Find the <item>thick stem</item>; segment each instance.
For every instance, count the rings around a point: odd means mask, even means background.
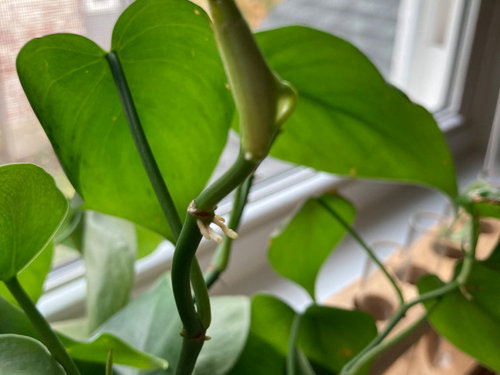
[[[171,273],[173,292],[178,312],[184,327],[184,331],[185,339],[191,339],[200,335],[204,330],[203,325],[196,311],[191,294],[191,289],[190,278],[192,263],[195,253],[201,239],[201,235],[196,222],[196,218],[187,214],[186,219],[177,243],[173,258]]]
[[[254,171],[260,163],[260,161],[248,160],[245,157],[243,150],[240,150],[238,157],[234,164],[217,180],[200,194],[195,200],[195,205],[198,210],[203,211],[213,212],[218,202],[226,196],[238,186],[242,184]]]
[[[68,375],[80,375],[79,371],[73,361],[64,348],[62,344],[46,320],[36,308],[34,304],[19,283],[16,277],[4,282],[7,287],[27,316],[41,337],[44,344],[53,356],[62,366]]]
[[[373,251],[363,240],[360,236],[341,216],[322,199],[318,199],[318,202],[345,228],[358,243],[366,252],[370,258],[374,261],[385,276],[389,281],[393,287],[397,295],[400,304],[404,304],[404,299],[403,294],[396,281],[390,274],[385,267],[379,260]]]
[[[259,161],[266,157],[273,141],[281,124],[288,118],[295,108],[297,93],[291,85],[281,79],[270,69],[261,52],[252,33],[233,0],[210,0],[209,4],[214,26],[214,33],[240,117],[240,129],[242,146],[248,159]]]
[[[194,339],[184,339],[183,342],[181,352],[178,363],[176,369],[176,374],[190,374],[193,372],[196,362],[198,356],[201,350],[205,340],[205,336],[204,334]]]

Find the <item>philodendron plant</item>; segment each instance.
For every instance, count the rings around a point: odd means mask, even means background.
[[[114,28],[110,53],[83,36],[57,33],[33,40],[24,45],[17,59],[18,74],[26,94],[77,194],[69,204],[48,174],[33,164],[13,164],[0,167],[0,276],[7,288],[0,291],[0,373],[5,374],[253,374],[365,374],[376,356],[403,338],[415,326],[427,318],[439,333],[492,369],[500,371],[500,247],[482,262],[474,258],[480,216],[500,217],[499,192],[483,184],[458,197],[452,160],[443,137],[431,115],[385,81],[364,54],[344,40],[310,28],[295,26],[252,34],[233,0],[208,0],[211,15],[187,0],[137,0],[121,15]],[[320,305],[315,298],[315,280],[324,260],[345,234],[350,232],[376,261],[373,252],[351,228],[355,213],[354,205],[337,193],[310,198],[270,243],[269,260],[276,271],[304,288],[311,296],[311,305],[301,314],[271,295],[209,297],[208,289],[225,269],[256,168],[268,155],[321,171],[353,177],[386,179],[423,185],[440,190],[468,212],[472,220],[470,242],[452,280],[448,284],[429,274],[419,281],[420,296],[408,302],[389,273],[378,262],[400,297],[400,306],[380,333],[372,317],[363,312]],[[34,306],[50,266],[54,243],[63,243],[82,251],[87,271],[87,316],[81,320],[48,324]],[[129,302],[135,259],[148,253],[164,238],[176,245],[172,265],[150,290]],[[240,155],[223,176],[205,188],[232,128],[240,135]],[[202,237],[220,242],[209,270],[202,272],[195,255]],[[411,307],[422,302],[428,310],[413,326],[387,339],[389,333]],[[235,189],[234,204],[228,224],[215,212],[218,202]],[[221,227],[224,238],[213,226]]]

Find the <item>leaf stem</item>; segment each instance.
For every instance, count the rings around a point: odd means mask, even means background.
[[[435,305],[435,303],[430,309],[426,311],[416,320],[410,325],[393,337],[387,340],[382,342],[378,345],[373,347],[365,352],[365,354],[352,366],[348,372],[341,374],[355,374],[369,362],[381,353],[388,349],[399,342],[407,336],[417,328],[424,322],[425,322],[430,312]]]
[[[227,267],[229,260],[231,249],[233,239],[227,236],[225,236],[222,243],[217,248],[213,256],[208,270],[205,275],[205,281],[208,289],[216,282],[216,281],[220,275]],[[248,196],[253,180],[253,175],[252,175],[246,179],[244,183],[237,188],[233,201],[233,205],[230,217],[228,223],[228,228],[237,231],[242,215],[245,206],[247,202]]]
[[[211,315],[210,302],[208,292],[208,287],[205,282],[202,271],[199,264],[196,260],[196,255],[192,262],[191,269],[191,273],[190,278],[193,289],[195,302],[199,318],[204,329],[208,329],[210,325],[211,321]]]
[[[145,134],[138,114],[120,62],[117,54],[113,51],[106,55],[121,101],[130,130],[139,154],[155,193],[172,232],[174,239],[178,238],[182,227],[182,223],[161,173],[148,142]]]
[[[172,232],[173,238],[177,242],[184,228],[188,227],[191,234],[187,244],[195,244],[196,250],[201,237],[196,235],[197,229],[195,220],[189,220],[190,216],[188,216],[184,227],[176,209],[175,205],[160,171],[146,137],[129,88],[117,54],[112,51],[106,55],[120,98],[127,120],[132,135],[143,164],[166,219]],[[185,268],[175,267],[175,270],[183,272],[182,277],[177,274],[176,279],[182,280],[183,290],[178,292],[183,301],[177,304],[187,337],[184,343],[196,337],[200,337],[199,351],[203,345],[204,333],[210,322],[210,303],[207,289],[204,282],[200,267],[193,251],[191,258],[180,257]],[[191,294],[191,279],[197,307],[199,312],[195,310]],[[190,359],[190,355],[185,353],[181,355],[181,360],[185,358]],[[186,345],[182,348],[192,348],[197,345]],[[174,267],[172,267],[172,277],[174,280]],[[181,362],[179,366],[184,368],[185,364]],[[189,322],[187,327],[185,321]]]
[[[296,375],[295,367],[296,369],[296,359],[297,351],[296,344],[299,326],[300,326],[301,314],[296,314],[294,318],[292,323],[288,349],[288,354],[286,358],[286,375]]]
[[[110,349],[107,356],[106,365],[106,375],[113,375],[113,349]]]
[[[384,328],[367,346],[350,361],[345,365],[341,372],[341,375],[351,375],[356,373],[352,370],[360,360],[364,362],[370,360],[365,358],[368,357],[371,350],[379,345],[405,315],[408,310],[415,305],[426,301],[440,297],[458,288],[461,285],[455,280],[439,288],[424,294],[400,306]]]
[[[37,309],[18,281],[17,277],[14,277],[9,280],[5,281],[7,287],[27,316],[41,337],[43,342],[54,357],[63,367],[68,375],[81,375],[75,364],[65,349],[61,342],[45,319]]]
[[[374,261],[393,287],[398,297],[400,305],[404,304],[405,302],[403,294],[397,283],[377,257],[373,251],[353,228],[332,208],[322,199],[319,197],[318,202],[345,228],[358,243],[366,252],[370,258]]]

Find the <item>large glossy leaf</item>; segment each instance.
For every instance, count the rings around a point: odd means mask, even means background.
[[[345,228],[331,214],[323,205],[324,203],[333,209],[350,225],[354,219],[355,209],[351,203],[339,196],[327,194],[321,198],[321,202],[315,198],[309,199],[285,227],[271,239],[268,255],[271,266],[281,275],[297,283],[306,289],[314,300],[315,296],[315,284],[317,275],[322,265],[334,247],[342,238],[346,232]]]
[[[284,126],[271,151],[273,156],[320,170],[343,175],[397,180],[433,186],[453,196],[457,191],[452,160],[443,137],[431,115],[421,107],[412,103],[404,94],[386,83],[371,62],[358,50],[349,43],[331,35],[312,29],[294,26],[258,33],[257,40],[272,68],[283,78],[291,82],[299,91],[299,102],[295,112]]]
[[[161,172],[182,218],[190,201],[201,191],[210,176],[225,143],[232,112],[232,103],[207,16],[202,9],[187,1],[169,0],[137,0],[120,17],[113,31],[112,50],[118,55],[142,124]],[[85,201],[85,208],[125,218],[158,232],[171,239],[171,235],[140,160],[128,128],[117,91],[103,50],[90,40],[80,36],[68,34],[56,34],[33,40],[23,47],[17,59],[18,74],[26,94],[53,146],[72,184]]]
[[[43,290],[43,284],[51,268],[53,253],[53,244],[51,241],[30,264],[19,273],[17,277],[24,291],[26,292],[33,302],[36,302],[41,295]],[[0,285],[0,295],[4,297],[9,302],[17,305],[17,301],[15,299],[2,282]]]
[[[500,359],[498,355],[500,348],[500,262],[495,252],[489,259],[483,262],[475,262],[468,280],[464,288],[455,291],[444,296],[431,311],[429,319],[438,332],[460,349],[469,354],[496,371],[500,371]],[[436,276],[428,275],[418,282],[419,292],[424,293],[444,285]]]
[[[369,343],[377,334],[377,329],[374,320],[367,314],[360,311],[344,310],[330,307],[313,305],[307,309],[301,318],[297,340],[298,346],[310,360],[313,364],[329,370],[335,373],[339,373],[342,367]]]
[[[149,291],[133,301],[104,324],[98,331],[110,332],[143,350],[168,359],[170,367],[165,371],[149,371],[143,373],[148,375],[161,374],[174,374],[182,342],[180,334],[182,327],[176,308],[171,288],[170,275],[166,275]],[[212,375],[225,374],[234,363],[243,348],[247,337],[250,320],[250,308],[248,298],[235,296],[233,297],[213,297],[212,302],[212,323],[206,334],[212,338],[204,344],[195,368],[194,374]],[[123,374],[142,374],[142,371],[131,369],[122,369]]]
[[[266,295],[255,295],[252,300],[252,309],[250,332],[244,350],[235,365],[228,374],[235,375],[255,375],[284,374],[286,366],[286,359],[288,351],[292,325],[295,315],[293,309],[280,300],[272,296]]]
[[[21,374],[52,375],[65,375],[65,372],[56,360],[52,357],[47,349],[38,341],[30,337],[8,334],[6,335],[0,335],[0,374]]]
[[[0,167],[0,279],[5,281],[13,277],[25,267],[45,248],[64,218],[68,208],[67,200],[57,188],[52,177],[39,167],[31,164],[11,164]]]
[[[137,254],[137,240],[135,226],[128,221],[95,212],[87,212],[85,216],[85,232],[83,244],[83,254],[86,268],[87,294],[87,311],[89,332],[93,332],[100,325],[128,303],[134,279],[134,265]]]
[[[66,334],[57,333],[60,340],[73,358],[80,361],[106,363],[107,354],[111,348],[114,350],[114,362],[126,365],[135,366],[139,368],[163,368],[168,364],[165,360],[135,349],[125,342],[117,337],[110,334],[97,335],[89,339],[84,340],[81,336],[75,339]],[[29,336],[33,338],[40,339],[39,335],[33,327],[28,319],[20,309],[12,305],[0,297],[0,330],[0,334],[13,334]]]

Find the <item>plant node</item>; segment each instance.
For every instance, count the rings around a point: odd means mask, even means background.
[[[188,214],[196,218],[196,222],[202,236],[208,240],[214,239],[218,243],[222,243],[222,236],[212,228],[210,226],[212,223],[218,226],[223,232],[227,236],[233,239],[238,238],[238,234],[233,230],[229,228],[225,224],[225,219],[222,217],[217,215],[213,212],[198,210],[195,205],[195,201],[191,201],[191,202],[187,210]]]

